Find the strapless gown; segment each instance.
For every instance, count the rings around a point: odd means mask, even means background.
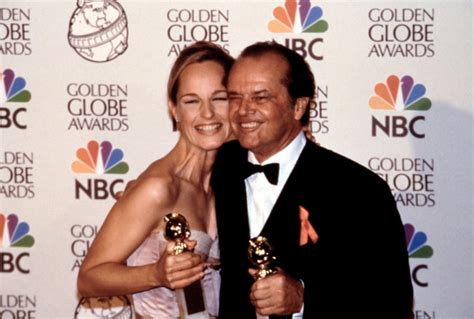
[[[145,319],[168,319],[179,318],[179,311],[175,292],[165,287],[161,287],[134,294],[133,297],[135,311]],[[168,241],[163,237],[163,232],[159,232],[153,232],[137,249],[127,260],[128,266],[138,266],[153,263],[157,261],[165,250]],[[206,308],[211,318],[217,316],[218,310],[218,302],[220,283],[220,277],[219,272],[211,268],[207,268],[204,277],[201,281]],[[191,239],[196,240],[197,244],[194,251],[206,255],[210,259],[219,259],[218,240],[213,240],[207,233],[196,230],[191,230]],[[185,318],[189,319],[200,319],[205,317],[200,314],[194,314]]]

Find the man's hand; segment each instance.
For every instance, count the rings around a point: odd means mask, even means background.
[[[298,280],[288,275],[282,270],[278,268],[277,273],[271,275],[256,281],[251,288],[250,298],[251,302],[255,307],[257,312],[261,315],[267,316],[270,315],[290,315],[294,313],[299,313],[304,303],[304,289],[302,283]],[[254,269],[249,269],[249,273],[254,277],[257,271]]]

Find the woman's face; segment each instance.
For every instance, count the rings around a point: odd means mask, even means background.
[[[224,142],[228,140],[231,134],[231,130],[228,118],[228,99],[226,89],[222,83],[224,75],[224,70],[218,63],[211,61],[207,61],[199,63],[194,63],[185,68],[181,74],[179,80],[179,88],[177,94],[177,105],[170,103],[170,108],[171,112],[179,124],[179,128],[183,138],[187,140],[192,144],[200,148],[207,150],[211,150],[219,148]]]

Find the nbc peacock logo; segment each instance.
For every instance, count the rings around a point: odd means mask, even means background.
[[[391,75],[387,78],[385,83],[381,82],[376,84],[374,88],[375,95],[369,99],[369,106],[373,109],[395,110],[400,111],[406,110],[421,111],[425,111],[431,109],[431,100],[425,96],[426,92],[426,87],[422,84],[419,83],[415,84],[414,79],[408,75],[403,76],[401,79],[395,75]]]
[[[427,234],[421,231],[416,231],[414,225],[406,223],[404,226],[408,255],[410,259],[415,260],[419,260],[428,259],[433,256],[433,250],[431,246],[427,245],[428,239]],[[417,285],[421,287],[428,287],[428,283],[425,277],[420,272],[428,270],[428,265],[423,263],[412,266],[411,276],[413,281]]]
[[[273,9],[273,18],[268,23],[267,27],[269,31],[275,34],[289,34],[289,38],[284,39],[284,45],[298,53],[305,58],[310,58],[317,61],[323,60],[324,56],[324,38],[315,36],[315,33],[325,33],[328,29],[328,24],[326,20],[322,19],[323,11],[319,6],[312,6],[310,0],[301,0],[297,2],[296,0],[287,0],[283,6],[278,6]]]
[[[122,161],[124,157],[124,153],[121,149],[117,148],[114,149],[112,145],[109,141],[104,141],[99,144],[96,140],[92,140],[88,142],[86,149],[82,147],[76,150],[76,155],[77,159],[72,163],[72,170],[76,173],[85,173],[102,175],[103,174],[124,174],[128,172],[129,168],[128,164],[126,162]]]
[[[35,242],[34,237],[30,235],[30,228],[28,223],[19,220],[18,216],[14,214],[5,215],[0,212],[0,249],[0,273],[11,273],[15,271],[19,272],[23,274],[28,274],[30,271],[26,261],[30,256],[29,252],[22,251],[18,252],[14,252],[4,251],[4,248],[12,247],[13,248],[29,248],[33,246]]]
[[[108,176],[126,174],[129,170],[129,166],[124,160],[124,153],[121,149],[113,147],[111,142],[105,141],[100,143],[94,140],[88,142],[86,147],[81,147],[76,150],[76,157],[71,166],[72,171],[79,174],[110,175]],[[110,196],[117,198],[117,186],[124,183],[123,179],[118,179],[112,180],[109,178],[89,178],[85,181],[76,179],[75,184],[75,198],[80,199],[82,194],[91,199],[97,199],[102,200],[106,199]]]
[[[29,102],[31,98],[31,94],[26,88],[27,81],[22,77],[16,76],[14,71],[10,69],[5,69],[4,72],[0,71],[0,81],[3,82],[3,89],[0,93],[0,103],[9,102],[17,102],[22,103]]]
[[[273,18],[268,24],[268,30],[273,33],[321,33],[327,31],[328,27],[328,22],[322,19],[323,11],[319,6],[311,6],[311,2],[308,0],[302,0],[297,4],[297,0],[286,0],[284,6],[276,6],[273,11]]]
[[[426,244],[428,240],[426,233],[419,231],[415,231],[415,227],[411,224],[404,224],[405,233],[405,237],[407,246],[408,254],[410,258],[431,258],[433,255],[433,251],[432,247]]]
[[[34,238],[29,234],[30,230],[28,223],[24,222],[19,222],[18,216],[14,214],[10,214],[6,217],[0,213],[0,247],[17,247],[28,248],[34,246]]]
[[[374,90],[375,95],[370,97],[368,103],[369,107],[374,110],[397,111],[426,111],[430,109],[432,104],[430,99],[426,97],[426,88],[423,84],[415,82],[412,76],[408,75],[402,76],[401,78],[395,75],[389,75],[385,82],[380,82],[375,85]],[[424,138],[425,134],[420,131],[418,122],[425,121],[425,116],[417,115],[413,117],[397,115],[392,116],[388,115],[381,119],[372,116],[372,136],[376,137],[379,130],[391,137],[404,137],[411,135],[416,138]]]
[[[11,69],[2,70],[0,70],[0,83],[2,83],[0,90],[0,104],[9,103],[25,103],[31,101],[31,93],[26,88],[27,81],[22,76],[16,76],[14,71]],[[9,128],[14,126],[20,129],[26,129],[27,125],[22,121],[21,114],[26,112],[26,108],[22,107],[18,107],[14,108],[10,106],[9,108],[0,106],[0,128]]]

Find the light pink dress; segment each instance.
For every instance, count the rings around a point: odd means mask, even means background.
[[[132,295],[136,313],[141,315],[145,319],[165,319],[180,318],[178,306],[175,292],[165,287],[160,287]],[[130,266],[138,266],[153,263],[157,261],[165,249],[168,241],[163,237],[163,231],[153,232],[137,249],[128,259],[127,264]],[[218,302],[220,283],[220,277],[219,272],[211,268],[207,268],[203,279],[201,280],[206,308],[211,318],[217,316],[218,310]],[[191,230],[191,239],[196,240],[197,244],[195,248],[195,252],[203,254],[210,259],[219,260],[218,240],[213,240],[207,233],[196,230]],[[195,319],[206,318],[208,317],[196,314],[186,317],[188,319]]]

